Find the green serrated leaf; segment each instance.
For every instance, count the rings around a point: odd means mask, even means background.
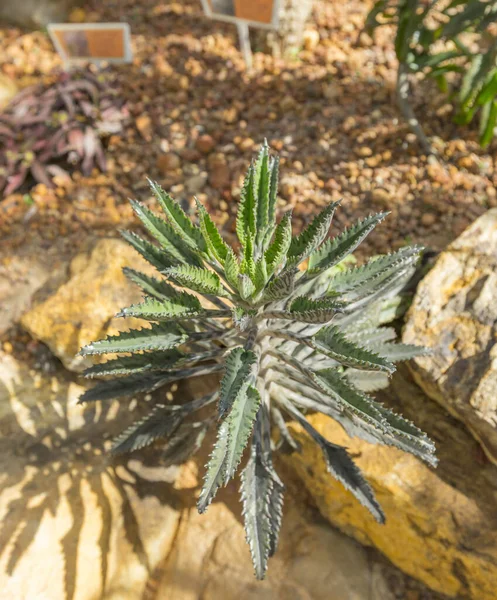
[[[256,170],[259,174],[258,181],[254,181],[257,185],[257,237],[256,241],[262,243],[269,221],[270,183],[269,154],[269,148],[266,140],[265,140],[258,157],[256,165]]]
[[[196,200],[201,230],[204,238],[207,244],[209,254],[219,263],[223,265],[229,250],[228,246],[224,241],[212,219],[209,214],[199,201]]]
[[[358,246],[374,228],[377,224],[383,220],[388,213],[379,213],[363,220],[346,230],[340,235],[327,241],[322,247],[310,256],[308,271],[310,273],[316,273],[328,269],[341,262],[347,256],[355,250]]]
[[[133,232],[123,231],[120,233],[124,239],[151,264],[159,271],[161,271],[174,265],[174,262],[158,247],[148,241],[141,238]]]
[[[254,180],[255,174],[253,165],[251,165],[246,175],[240,196],[240,200],[238,208],[236,223],[236,230],[238,238],[243,248],[246,244],[248,235],[254,239],[256,231],[256,224],[257,212],[256,199],[254,196]]]
[[[204,513],[211,502],[220,486],[223,484],[225,478],[229,436],[228,433],[228,423],[225,421],[220,424],[218,431],[217,439],[212,451],[208,464],[206,466],[206,472],[204,478],[204,482],[197,504],[199,513]]]
[[[257,362],[257,355],[252,351],[239,347],[234,349],[226,356],[225,363],[225,373],[220,385],[219,414],[221,418],[230,410],[237,396],[242,390],[243,386],[247,387],[250,378],[255,379],[254,368]]]
[[[219,276],[215,273],[207,269],[185,265],[186,266],[171,267],[163,273],[176,284],[201,294],[220,296],[227,296],[228,292],[224,288],[221,283]]]
[[[275,231],[273,241],[266,251],[265,256],[269,275],[282,268],[286,262],[286,258],[292,239],[291,212],[287,212],[283,216]]]
[[[265,575],[270,552],[272,539],[270,503],[274,486],[274,482],[264,465],[257,449],[257,445],[253,443],[251,454],[246,466],[242,472],[241,479],[241,496],[243,508],[242,514],[244,521],[247,542],[249,546],[257,579],[263,579]]]
[[[165,371],[176,365],[184,355],[184,354],[174,349],[161,352],[138,354],[116,358],[103,363],[96,364],[84,371],[85,377],[117,376],[154,371]]]
[[[263,250],[265,250],[269,245],[276,223],[276,209],[278,189],[279,179],[279,158],[276,157],[270,160],[270,185],[268,209],[268,223],[263,242]]]
[[[386,433],[388,428],[385,419],[373,405],[372,399],[350,386],[343,375],[335,369],[323,369],[312,374],[312,378],[325,393],[330,395],[345,408],[363,420],[369,425]]]
[[[298,236],[292,238],[288,254],[288,261],[294,264],[298,264],[310,256],[320,245],[324,240],[328,234],[336,207],[339,205],[339,202],[333,202],[317,215],[309,226]]]
[[[148,180],[151,188],[159,203],[169,219],[170,223],[178,235],[195,251],[205,252],[207,248],[201,230],[193,224],[191,220],[182,209],[178,202],[174,201],[168,193],[164,191],[158,183]]]
[[[141,303],[123,309],[117,316],[120,317],[134,317],[149,320],[165,321],[196,316],[209,312],[212,313],[220,311],[207,311],[203,309],[198,298],[185,292],[179,292],[176,297],[161,301],[153,298],[148,298]]]
[[[174,264],[186,264],[201,266],[202,262],[197,253],[192,250],[170,224],[156,216],[153,212],[139,202],[131,200],[131,204],[135,212],[149,232],[161,245],[163,250]]]
[[[155,278],[127,267],[123,267],[123,272],[127,278],[136,284],[147,294],[160,300],[168,299],[177,295],[178,291],[164,280],[159,280]]]
[[[297,273],[300,271],[296,268],[285,271],[271,280],[264,291],[260,302],[270,302],[275,301],[289,297],[293,291],[295,286],[295,281]]]
[[[237,395],[233,403],[230,411],[225,421],[228,426],[228,444],[226,456],[226,460],[225,485],[233,477],[241,459],[244,450],[248,442],[249,437],[252,431],[260,404],[260,396],[256,388],[251,386],[242,388],[242,392]]]
[[[321,352],[344,365],[356,368],[370,370],[378,370],[392,373],[396,370],[394,365],[381,356],[365,348],[355,344],[345,337],[341,331],[335,326],[328,326],[322,328],[313,338],[316,348]]]
[[[247,274],[240,274],[238,278],[238,287],[240,296],[244,301],[251,297],[254,293],[256,289],[254,284]]]
[[[160,324],[154,324],[149,328],[145,328],[137,330],[132,330],[111,336],[99,341],[93,342],[81,349],[80,353],[83,355],[88,355],[110,353],[121,353],[156,350],[167,350],[175,347],[185,342],[188,338],[187,334],[175,325],[168,323],[162,323]]]
[[[229,246],[224,264],[225,275],[228,282],[233,288],[234,290],[238,290],[238,277],[240,273],[240,268],[238,260],[233,250]]]
[[[261,291],[265,286],[267,281],[268,275],[266,261],[263,255],[255,264],[255,268],[254,281],[256,292]]]

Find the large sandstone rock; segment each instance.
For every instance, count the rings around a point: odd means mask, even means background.
[[[142,295],[138,287],[128,281],[121,270],[125,265],[153,275],[154,270],[139,254],[123,241],[118,239],[104,239],[97,242],[91,252],[79,254],[72,260],[69,280],[57,289],[43,301],[22,316],[21,324],[33,337],[45,343],[69,370],[81,371],[92,363],[90,359],[77,356],[81,347],[96,339],[141,325],[147,326],[147,322],[141,322],[135,319],[114,319],[115,315],[121,308],[140,301]]]
[[[305,506],[305,496],[300,489],[289,489],[279,551],[271,561],[269,575],[263,583],[255,579],[241,520],[236,481],[223,491],[205,515],[199,515],[194,503],[207,453],[178,470],[160,468],[157,455],[151,465],[143,463],[144,457],[114,463],[105,455],[110,440],[137,415],[136,403],[116,402],[104,405],[81,407],[75,403],[83,388],[59,371],[48,377],[21,365],[14,357],[1,353],[0,360],[0,465],[2,476],[0,499],[0,600],[133,600],[151,596],[159,600],[261,599],[312,600],[335,598],[342,600],[393,600],[381,563],[357,543],[332,528]]]
[[[9,355],[0,354],[0,469],[2,474],[0,500],[0,599],[5,600],[81,600],[142,598],[151,574],[169,553],[181,517],[171,484],[176,472],[162,468],[147,468],[137,460],[112,464],[104,454],[109,445],[107,438],[115,435],[128,425],[135,412],[130,404],[114,402],[103,406],[77,406],[76,401],[83,389],[60,374],[50,377],[28,370]]]
[[[324,416],[310,416],[311,422],[327,439],[347,447],[375,491],[386,515],[386,525],[381,525],[337,482],[327,472],[319,449],[295,426],[303,451],[288,458],[288,464],[294,469],[314,498],[322,514],[333,524],[363,543],[375,546],[403,571],[420,580],[432,588],[449,596],[485,600],[494,600],[497,584],[497,467],[485,460],[476,442],[463,427],[435,403],[430,401],[416,385],[407,378],[407,372],[403,369],[405,377],[395,375],[391,388],[380,397],[389,406],[414,421],[435,440],[440,461],[438,468],[434,470],[412,456],[394,448],[373,445],[348,437],[336,423]]]
[[[204,515],[199,515],[195,507],[184,511],[172,551],[162,567],[162,575],[155,600],[279,600],[388,600],[393,599],[381,570],[375,560],[371,560],[366,550],[350,539],[317,520],[301,501],[294,501],[291,492],[287,494],[282,532],[277,553],[269,562],[269,568],[265,580],[257,581],[254,575],[236,497],[235,488],[232,510],[222,501],[215,501]]]
[[[416,380],[429,396],[444,406],[453,415],[463,421],[481,443],[489,458],[497,464],[497,353],[496,336],[497,314],[497,209],[492,209],[482,216],[441,254],[433,268],[419,285],[411,308],[408,314],[403,341],[424,345],[432,349],[431,356],[419,358],[412,362],[412,371]]]

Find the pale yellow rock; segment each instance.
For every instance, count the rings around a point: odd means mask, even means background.
[[[392,598],[385,580],[378,574],[364,549],[354,542],[325,524],[316,522],[305,508],[296,505],[288,494],[279,547],[274,557],[270,559],[268,573],[263,581],[255,580],[242,522],[223,502],[214,502],[204,515],[199,515],[195,507],[183,513],[178,533],[172,551],[165,564],[157,593],[156,600],[289,600],[388,600]]]
[[[48,377],[30,371],[11,356],[0,353],[0,600],[124,600],[142,598],[152,573],[169,554],[180,518],[168,472],[162,468],[160,473],[151,474],[138,460],[117,462],[115,467],[106,454],[109,444],[107,436],[113,437],[128,426],[131,419],[138,417],[127,402],[113,402],[104,406],[78,406],[76,402],[84,388],[69,381],[63,372]]]
[[[392,389],[384,397],[396,411],[402,413],[431,434],[436,441],[440,463],[435,471],[416,458],[392,447],[376,446],[348,437],[338,424],[323,415],[310,416],[309,420],[326,439],[346,447],[372,486],[386,515],[386,525],[379,525],[364,507],[327,472],[320,450],[297,426],[291,425],[302,445],[302,454],[295,454],[285,459],[305,484],[323,515],[333,524],[362,543],[374,545],[400,569],[438,591],[453,597],[459,596],[476,600],[494,600],[497,587],[497,513],[497,470],[491,463],[478,461],[478,445],[462,427],[422,393],[412,382],[396,376]]]
[[[481,443],[489,458],[497,464],[497,300],[497,209],[492,209],[482,216],[441,254],[432,269],[419,285],[408,314],[403,338],[405,342],[428,346],[432,351],[432,355],[415,359],[411,365],[414,377],[427,394],[448,409],[451,414],[463,421],[473,434]]]
[[[82,346],[108,335],[140,326],[150,327],[148,323],[134,319],[118,319],[114,318],[121,308],[140,301],[143,296],[137,286],[128,281],[122,272],[122,267],[127,266],[149,274],[156,274],[155,270],[145,261],[126,243],[117,239],[103,239],[96,243],[91,253],[76,256],[71,265],[69,281],[57,289],[55,293],[22,316],[21,324],[32,336],[44,342],[69,370],[80,371],[91,364],[91,359],[76,356]]]

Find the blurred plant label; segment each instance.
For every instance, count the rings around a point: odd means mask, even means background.
[[[95,63],[107,62],[112,63],[126,63],[131,62],[132,58],[130,39],[130,29],[127,23],[81,23],[75,24],[56,23],[48,25],[48,32],[57,51],[66,64],[78,64],[90,62]]]
[[[278,8],[279,0],[201,0],[204,11],[207,16],[214,19],[237,23],[242,23],[249,26],[256,27],[276,29],[278,25]]]

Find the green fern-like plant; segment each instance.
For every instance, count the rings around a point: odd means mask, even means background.
[[[300,235],[293,235],[288,211],[276,224],[278,158],[272,158],[265,143],[256,161],[250,166],[241,194],[236,226],[240,246],[237,251],[225,243],[205,208],[197,201],[198,225],[193,223],[176,202],[154,182],[150,184],[165,214],[163,219],[135,201],[132,207],[158,245],[127,232],[123,236],[161,274],[157,279],[126,268],[126,275],[144,290],[144,302],[123,309],[119,315],[137,317],[152,322],[150,327],[119,334],[91,344],[81,350],[84,355],[111,353],[122,355],[87,369],[87,376],[106,378],[84,393],[80,402],[107,400],[141,392],[151,392],[171,382],[218,372],[223,375],[217,392],[184,404],[157,403],[146,417],[122,433],[115,442],[113,452],[130,452],[164,438],[166,462],[178,464],[198,449],[209,427],[217,427],[217,437],[207,465],[197,508],[204,513],[220,487],[226,485],[235,475],[247,446],[251,447],[241,477],[241,493],[246,532],[257,578],[264,578],[268,559],[275,551],[281,522],[284,487],[273,466],[272,452],[281,446],[299,450],[285,419],[296,420],[321,448],[329,471],[382,523],[385,518],[372,490],[345,449],[324,439],[304,417],[309,410],[333,417],[351,435],[373,442],[396,446],[435,465],[434,446],[425,433],[366,394],[387,385],[389,376],[395,369],[393,362],[421,354],[424,349],[394,342],[395,330],[380,324],[395,313],[397,293],[412,275],[421,250],[417,247],[405,248],[357,267],[349,257],[386,214],[371,215],[334,237],[327,239],[337,203],[330,203]],[[201,409],[210,416],[197,417]],[[272,429],[279,433],[273,442]]]

